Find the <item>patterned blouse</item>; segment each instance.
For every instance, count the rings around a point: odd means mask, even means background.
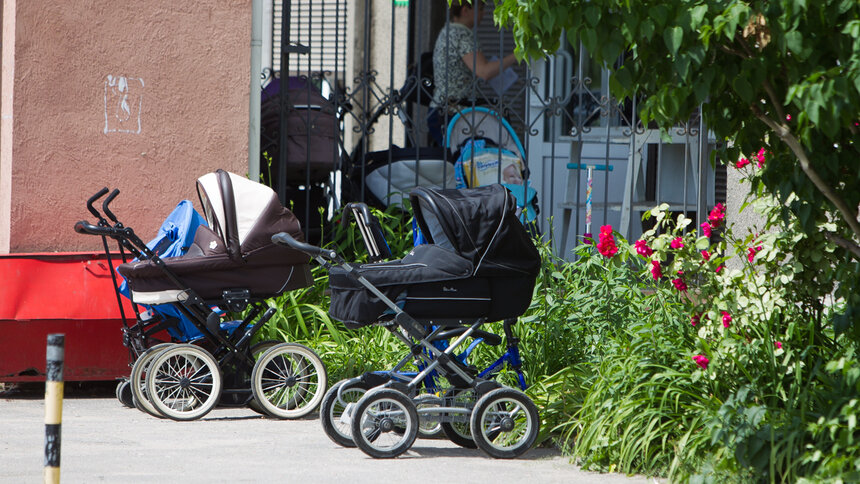
[[[431,108],[439,107],[447,104],[446,100],[457,100],[466,99],[471,91],[471,87],[475,77],[472,71],[461,58],[465,55],[479,50],[474,34],[471,29],[459,23],[449,22],[441,30],[435,43],[433,54],[434,92],[430,105]]]

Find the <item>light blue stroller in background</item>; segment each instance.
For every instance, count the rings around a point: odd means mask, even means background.
[[[501,184],[513,194],[520,209],[519,218],[533,236],[537,234],[536,218],[539,213],[536,190],[530,185],[526,163],[525,150],[517,134],[508,122],[494,110],[479,106],[461,109],[449,122],[445,138],[447,149],[454,154],[456,188],[472,188],[497,183]]]

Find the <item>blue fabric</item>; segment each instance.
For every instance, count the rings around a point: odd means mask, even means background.
[[[198,227],[208,225],[203,217],[194,209],[191,201],[183,199],[163,222],[156,237],[147,243],[147,247],[154,251],[161,259],[182,256],[187,252],[192,244]],[[172,336],[181,341],[188,341],[202,336],[202,334],[190,320],[185,316],[172,304],[163,304],[152,306],[142,305],[167,318],[171,317],[179,319],[178,330],[174,328],[167,329]],[[121,294],[130,299],[127,283],[124,279],[120,287]]]

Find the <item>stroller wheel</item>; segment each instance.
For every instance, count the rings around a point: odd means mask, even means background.
[[[132,369],[130,383],[133,405],[140,410],[158,418],[164,417],[152,404],[147,394],[146,383],[146,377],[149,371],[150,363],[165,349],[173,345],[172,343],[162,343],[149,348],[140,355],[135,362]]]
[[[116,396],[120,403],[129,408],[134,408],[133,398],[130,384],[128,380],[124,379],[117,383],[116,392]]]
[[[222,387],[221,373],[217,363],[209,352],[197,346],[189,344],[177,344],[162,351],[151,363],[146,379],[147,393],[154,407],[165,416],[175,420],[194,420],[202,417],[214,408],[220,398]]]
[[[281,341],[271,340],[266,340],[255,344],[251,348],[251,353],[252,357],[255,362],[269,349],[281,343]],[[252,396],[247,404],[250,409],[259,414],[267,416],[268,414],[257,401],[254,397],[252,392]],[[250,389],[250,375],[248,375],[248,384]]]
[[[340,390],[349,380],[342,380],[328,390],[322,400],[320,414],[321,423],[326,434],[332,441],[343,447],[355,447],[349,423],[341,419],[347,404],[352,403],[354,409],[356,403],[371,387],[367,384],[357,381]],[[339,390],[341,394],[341,399],[337,399]]]
[[[411,398],[397,390],[386,388],[376,388],[369,391],[358,401],[352,414],[351,429],[353,439],[358,447],[368,455],[377,458],[391,458],[396,457],[407,451],[412,445],[417,437],[419,420],[416,407]]]
[[[538,435],[540,423],[537,408],[530,398],[520,391],[509,388],[499,388],[484,395],[476,404],[471,417],[471,427],[473,438],[478,447],[489,455],[496,458],[515,458],[527,451],[534,443]]]
[[[267,350],[256,363],[252,372],[251,385],[253,395],[260,407],[273,417],[287,419],[300,418],[310,413],[320,404],[327,385],[327,374],[324,364],[315,352],[306,346],[294,343],[282,343]]]
[[[440,425],[443,434],[452,442],[459,446],[466,448],[473,449],[478,448],[472,438],[468,417],[461,414],[451,414],[449,418],[453,421],[443,421]],[[473,389],[460,389],[454,388],[446,392],[443,401],[443,405],[448,407],[471,408],[475,402],[475,393]]]
[[[419,437],[425,439],[432,439],[439,438],[442,434],[441,422],[439,421],[438,414],[425,414],[423,415],[419,413],[419,420],[420,424],[418,429]],[[443,399],[431,394],[423,394],[416,397],[414,401],[417,409],[436,407],[437,408],[443,406]]]

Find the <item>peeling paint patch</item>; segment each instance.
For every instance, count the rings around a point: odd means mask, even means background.
[[[144,82],[141,78],[107,75],[104,84],[104,92],[105,120],[104,133],[124,133],[141,134],[141,117]]]

